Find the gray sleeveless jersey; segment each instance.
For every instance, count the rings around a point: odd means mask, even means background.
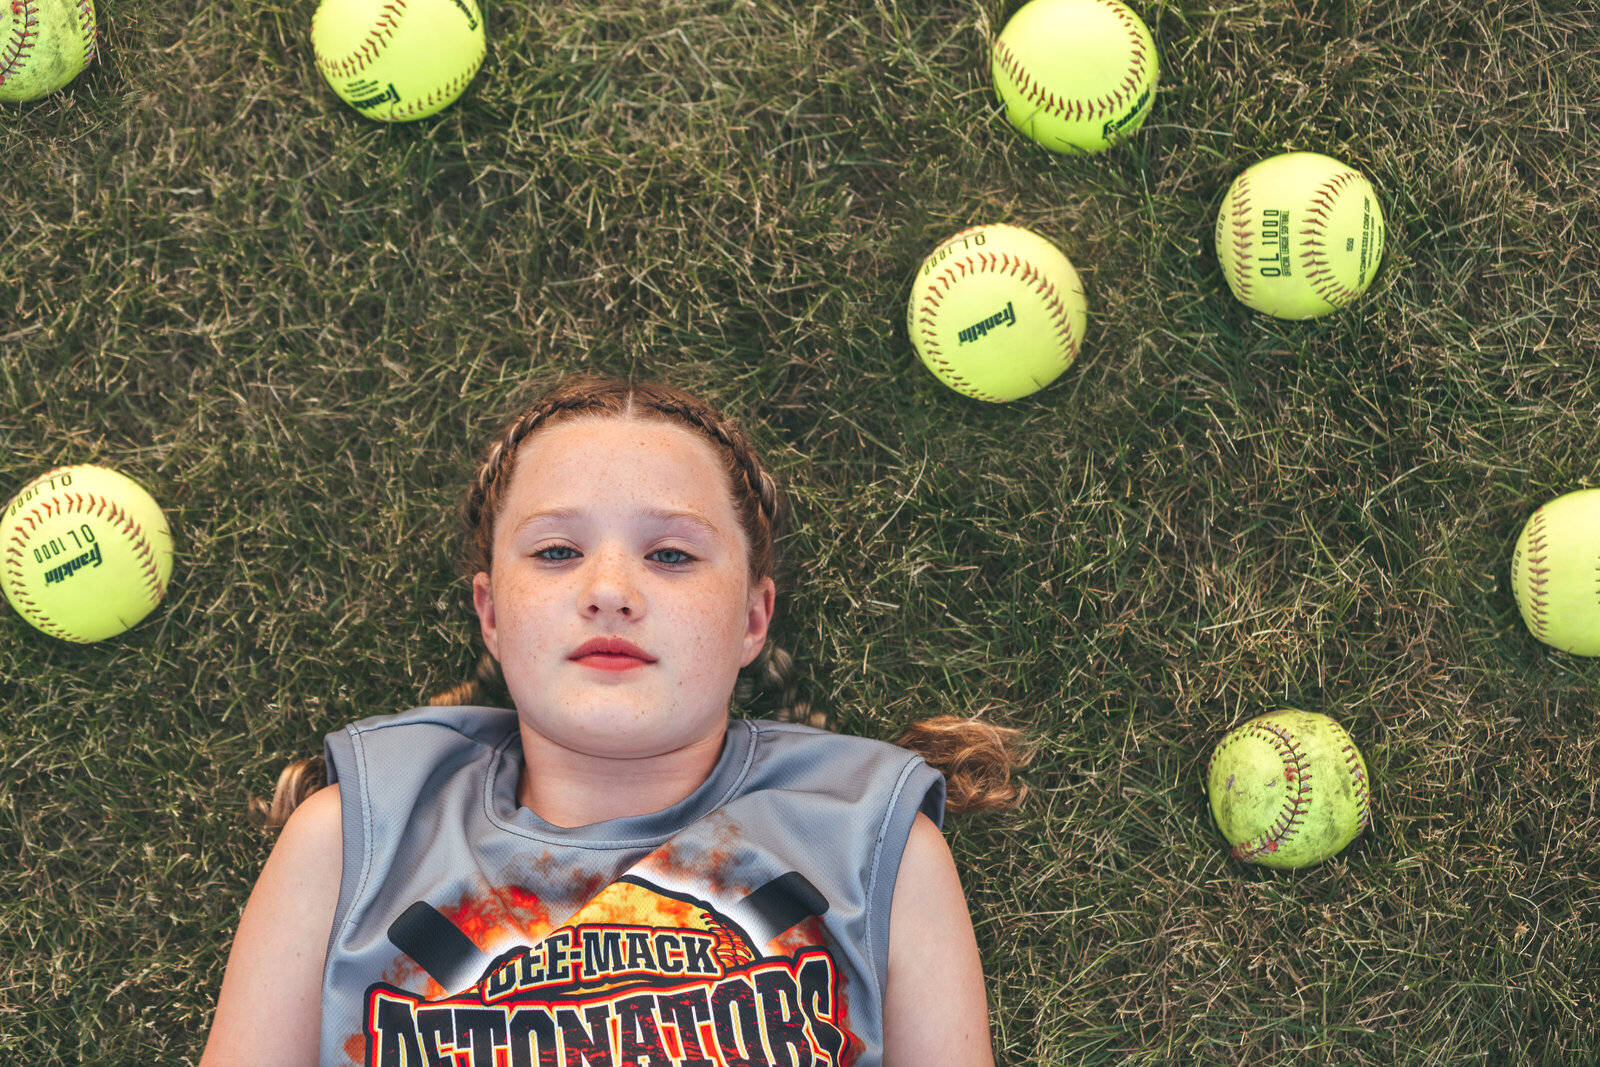
[[[523,755],[514,711],[444,706],[370,718],[326,738],[329,776],[341,785],[343,851],[340,894],[323,977],[321,1064],[408,1067],[798,1067],[879,1064],[891,899],[905,842],[918,810],[942,822],[944,779],[916,755],[888,744],[767,721],[733,720],[712,775],[690,797],[661,812],[574,828],[554,827],[515,802]]]

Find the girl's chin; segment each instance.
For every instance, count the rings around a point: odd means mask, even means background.
[[[674,710],[659,716],[639,708],[609,706],[590,708],[556,716],[518,713],[525,732],[530,731],[551,744],[574,753],[609,759],[647,759],[710,743],[720,744],[727,727],[727,710],[690,717]]]

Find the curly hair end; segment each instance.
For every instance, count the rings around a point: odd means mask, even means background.
[[[279,776],[270,802],[257,798],[251,798],[249,807],[253,820],[269,831],[279,832],[287,822],[292,812],[312,794],[326,785],[326,769],[322,756],[315,756],[294,761],[285,766]]]
[[[946,810],[955,814],[1012,809],[1026,796],[1027,786],[1012,782],[1012,772],[1028,765],[1034,757],[1020,730],[998,726],[973,718],[943,715],[912,723],[895,742],[922,755],[927,762],[945,775],[947,786]]]

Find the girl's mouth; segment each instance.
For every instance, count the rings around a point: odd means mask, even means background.
[[[655,657],[649,655],[630,642],[616,637],[597,637],[585,642],[567,658],[572,661],[601,670],[620,671],[642,667],[656,661]]]
[[[623,671],[646,666],[647,662],[634,656],[596,653],[581,657],[576,657],[574,661],[593,668],[609,671]]]

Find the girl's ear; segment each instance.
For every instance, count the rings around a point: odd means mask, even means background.
[[[474,606],[480,621],[480,630],[488,652],[498,660],[496,616],[489,573],[479,572],[473,577],[473,596]]]
[[[754,660],[764,646],[775,608],[775,583],[769,575],[751,590],[747,608],[747,628],[744,638],[744,652],[740,667],[746,666]]]

